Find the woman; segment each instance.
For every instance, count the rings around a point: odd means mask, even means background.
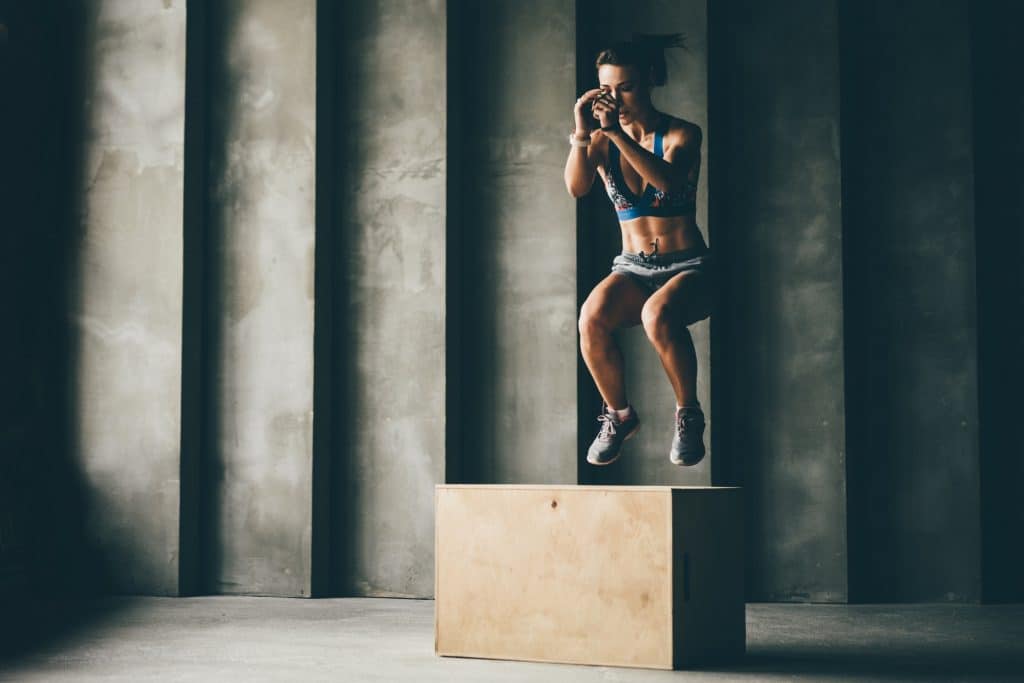
[[[571,147],[565,170],[565,183],[573,197],[585,196],[599,173],[619,218],[623,252],[614,258],[610,273],[592,291],[582,306],[579,321],[582,355],[603,399],[600,431],[587,452],[588,463],[607,466],[618,458],[623,443],[641,426],[637,412],[627,401],[621,352],[612,335],[614,329],[641,324],[661,360],[676,397],[675,434],[669,451],[672,464],[694,465],[704,457],[704,416],[696,396],[697,360],[688,326],[710,315],[710,253],[696,223],[696,191],[700,168],[702,132],[698,125],[656,110],[651,101],[651,89],[666,82],[665,47],[683,46],[679,34],[663,36],[634,36],[633,41],[617,43],[599,53],[596,62],[600,87],[583,93],[574,106],[575,130],[570,136]]]

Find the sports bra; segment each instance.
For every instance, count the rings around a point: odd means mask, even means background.
[[[642,195],[638,197],[631,190],[623,177],[620,162],[620,151],[609,138],[608,167],[605,177],[606,191],[614,206],[619,220],[627,220],[642,216],[670,217],[691,214],[696,208],[696,184],[688,181],[684,189],[677,193],[665,193],[648,183]],[[663,158],[663,129],[667,129],[668,117],[663,117],[661,123],[655,128],[653,152],[658,158]]]

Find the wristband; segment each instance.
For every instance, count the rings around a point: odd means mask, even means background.
[[[613,124],[606,127],[602,126],[601,130],[606,132],[618,130],[622,130],[620,126],[617,122]]]
[[[570,145],[574,147],[586,147],[590,145],[590,139],[589,137],[582,141],[573,134],[569,134],[569,139]]]

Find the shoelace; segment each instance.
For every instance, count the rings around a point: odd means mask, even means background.
[[[617,431],[617,424],[612,416],[606,413],[605,413],[598,416],[597,420],[603,423],[599,433],[598,438],[604,441],[612,441]]]
[[[681,411],[677,413],[676,422],[677,432],[680,438],[682,438],[688,427],[688,423],[693,423],[695,427],[700,423],[701,419],[698,414],[688,411]]]

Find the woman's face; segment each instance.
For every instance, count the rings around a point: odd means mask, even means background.
[[[644,114],[651,106],[649,78],[642,76],[637,68],[633,66],[620,66],[608,64],[602,64],[598,70],[599,84],[607,90],[619,106],[619,123],[624,125],[633,121],[636,115]]]

